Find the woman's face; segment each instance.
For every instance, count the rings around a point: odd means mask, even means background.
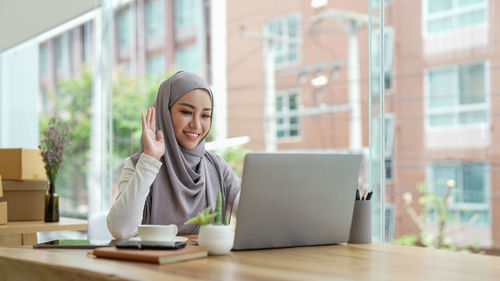
[[[190,150],[195,148],[198,144],[207,134],[211,125],[211,117],[212,109],[211,100],[209,94],[206,90],[198,89],[193,89],[183,96],[175,103],[171,106],[170,111],[173,127],[177,141],[184,149]]]

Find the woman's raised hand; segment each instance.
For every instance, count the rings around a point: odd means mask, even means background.
[[[165,146],[163,134],[161,130],[158,130],[157,136],[155,132],[156,130],[155,108],[151,107],[152,108],[148,108],[146,117],[141,113],[142,125],[142,142],[144,150],[144,153],[158,160],[164,155],[165,151]]]

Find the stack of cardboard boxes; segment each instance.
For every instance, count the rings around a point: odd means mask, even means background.
[[[45,196],[48,189],[48,182],[46,179],[45,169],[39,149],[31,149],[19,148],[17,149],[0,149],[0,174],[2,177],[1,181],[3,189],[3,198],[6,202],[0,203],[0,225],[2,217],[2,204],[5,203],[7,221],[23,221],[44,220]]]

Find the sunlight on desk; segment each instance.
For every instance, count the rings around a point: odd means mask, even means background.
[[[338,245],[247,251],[238,251],[222,256],[211,256],[207,258],[170,264],[161,265],[96,258],[87,254],[90,250],[34,249],[27,247],[0,247],[0,280],[170,280],[314,280],[451,280],[474,280],[479,278],[483,281],[497,280],[500,275],[500,257],[454,252],[424,248],[385,244],[347,245]]]

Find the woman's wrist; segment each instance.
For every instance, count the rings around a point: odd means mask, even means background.
[[[160,154],[156,153],[156,154],[152,152],[146,150],[145,149],[144,154],[153,158],[157,160],[161,160],[160,159],[163,155],[164,154]]]

